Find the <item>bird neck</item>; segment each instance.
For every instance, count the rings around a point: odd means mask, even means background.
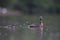
[[[40,25],[43,26],[43,19],[40,19]]]

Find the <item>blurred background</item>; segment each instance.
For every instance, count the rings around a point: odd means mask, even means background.
[[[39,17],[42,16],[43,16],[44,25],[43,29],[44,28],[43,36],[43,40],[60,40],[60,0],[0,0],[0,40],[41,40],[38,38],[41,38],[37,35],[39,34],[37,30],[31,30],[27,28],[29,24],[35,23],[39,23]]]

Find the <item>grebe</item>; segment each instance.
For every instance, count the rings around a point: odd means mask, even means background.
[[[39,24],[35,24],[35,23],[29,25],[29,28],[32,29],[40,28],[41,31],[43,31],[43,17],[41,15],[40,18]]]

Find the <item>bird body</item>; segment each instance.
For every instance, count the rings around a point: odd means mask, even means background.
[[[37,28],[41,26],[38,24],[32,24],[31,23],[30,28]]]
[[[40,18],[39,24],[35,23],[30,24],[30,28],[32,28],[43,27],[43,19],[41,15]]]
[[[35,23],[30,24],[28,28],[33,30],[37,29],[38,30],[42,33],[43,33],[43,17],[41,15],[40,18],[39,24]]]

